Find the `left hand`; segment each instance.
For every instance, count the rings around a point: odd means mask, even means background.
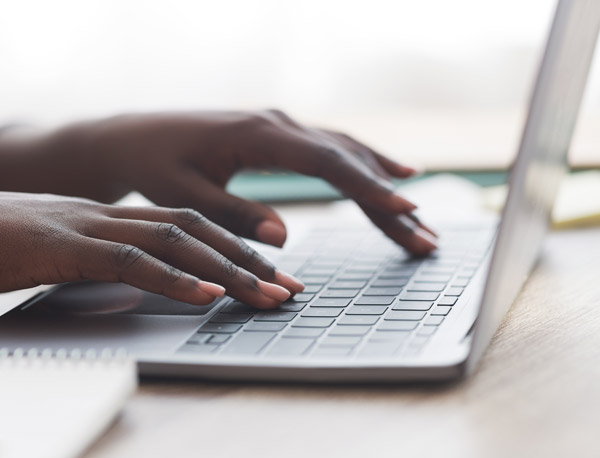
[[[416,172],[412,168],[400,165],[344,134],[303,126],[276,109],[256,112],[205,112],[123,115],[98,121],[73,124],[50,134],[49,142],[51,152],[46,159],[62,166],[62,185],[66,187],[77,181],[76,191],[51,188],[44,191],[84,196],[106,202],[115,200],[133,190],[139,191],[158,205],[173,207],[192,207],[234,234],[282,247],[286,237],[286,227],[274,210],[262,204],[245,200],[227,193],[225,187],[232,176],[241,169],[280,168],[323,178],[358,203],[368,217],[390,237],[412,253],[423,255],[435,249],[436,235],[410,214],[417,207],[395,192],[389,177],[407,178]]]

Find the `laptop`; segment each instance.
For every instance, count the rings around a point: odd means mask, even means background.
[[[47,289],[25,300],[21,293],[0,297],[0,306],[6,311],[0,318],[0,346],[5,353],[22,352],[32,348],[54,352],[92,353],[126,351],[136,359],[141,375],[286,382],[374,383],[457,379],[471,373],[533,267],[541,247],[560,180],[567,168],[567,154],[600,26],[600,3],[594,0],[559,0],[533,91],[517,157],[510,175],[508,198],[500,221],[450,222],[441,230],[441,248],[429,258],[412,258],[373,228],[339,224],[332,228],[312,228],[300,242],[280,253],[278,263],[305,281],[307,289],[274,311],[260,311],[226,297],[207,307],[196,307],[144,292],[122,284],[77,283]]]

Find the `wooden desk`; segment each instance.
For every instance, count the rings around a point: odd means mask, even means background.
[[[600,229],[551,233],[541,261],[516,302],[474,376],[462,382],[448,386],[358,387],[289,386],[182,382],[142,382],[140,389],[127,406],[122,417],[90,451],[88,458],[153,457],[355,457],[414,456],[475,457],[600,457],[600,416],[597,409],[600,404]]]

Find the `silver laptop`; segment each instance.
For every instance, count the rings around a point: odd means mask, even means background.
[[[359,382],[384,382],[455,379],[472,371],[532,268],[540,250],[559,183],[566,168],[566,158],[600,26],[600,3],[595,0],[561,0],[558,5],[532,96],[518,155],[511,174],[509,195],[500,224],[454,222],[442,231],[443,243],[438,252],[427,258],[412,258],[373,228],[348,226],[308,231],[303,241],[282,252],[278,262],[304,280],[308,288],[275,311],[259,311],[227,297],[208,307],[194,307],[119,284],[77,283],[47,290],[25,301],[12,295],[0,297],[0,306],[11,309],[0,317],[0,346],[5,353],[26,352],[35,347],[38,351],[98,353],[125,350],[137,359],[141,375],[272,381]]]

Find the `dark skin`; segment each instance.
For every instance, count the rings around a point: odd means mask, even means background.
[[[262,309],[274,308],[304,287],[297,279],[281,271],[247,245],[239,236],[282,247],[286,237],[286,228],[274,209],[227,194],[225,187],[230,178],[241,169],[278,167],[325,179],[358,204],[388,236],[414,254],[424,255],[435,249],[435,235],[410,213],[417,207],[395,193],[390,177],[406,178],[415,173],[413,169],[402,166],[344,134],[303,126],[278,110],[254,112],[207,112],[124,115],[97,121],[77,123],[52,131],[28,132],[16,130],[0,133],[0,188],[0,228],[0,291],[82,280],[122,282],[189,303],[204,305],[225,293]],[[133,190],[140,192],[159,206],[148,208],[132,208],[109,205]]]

